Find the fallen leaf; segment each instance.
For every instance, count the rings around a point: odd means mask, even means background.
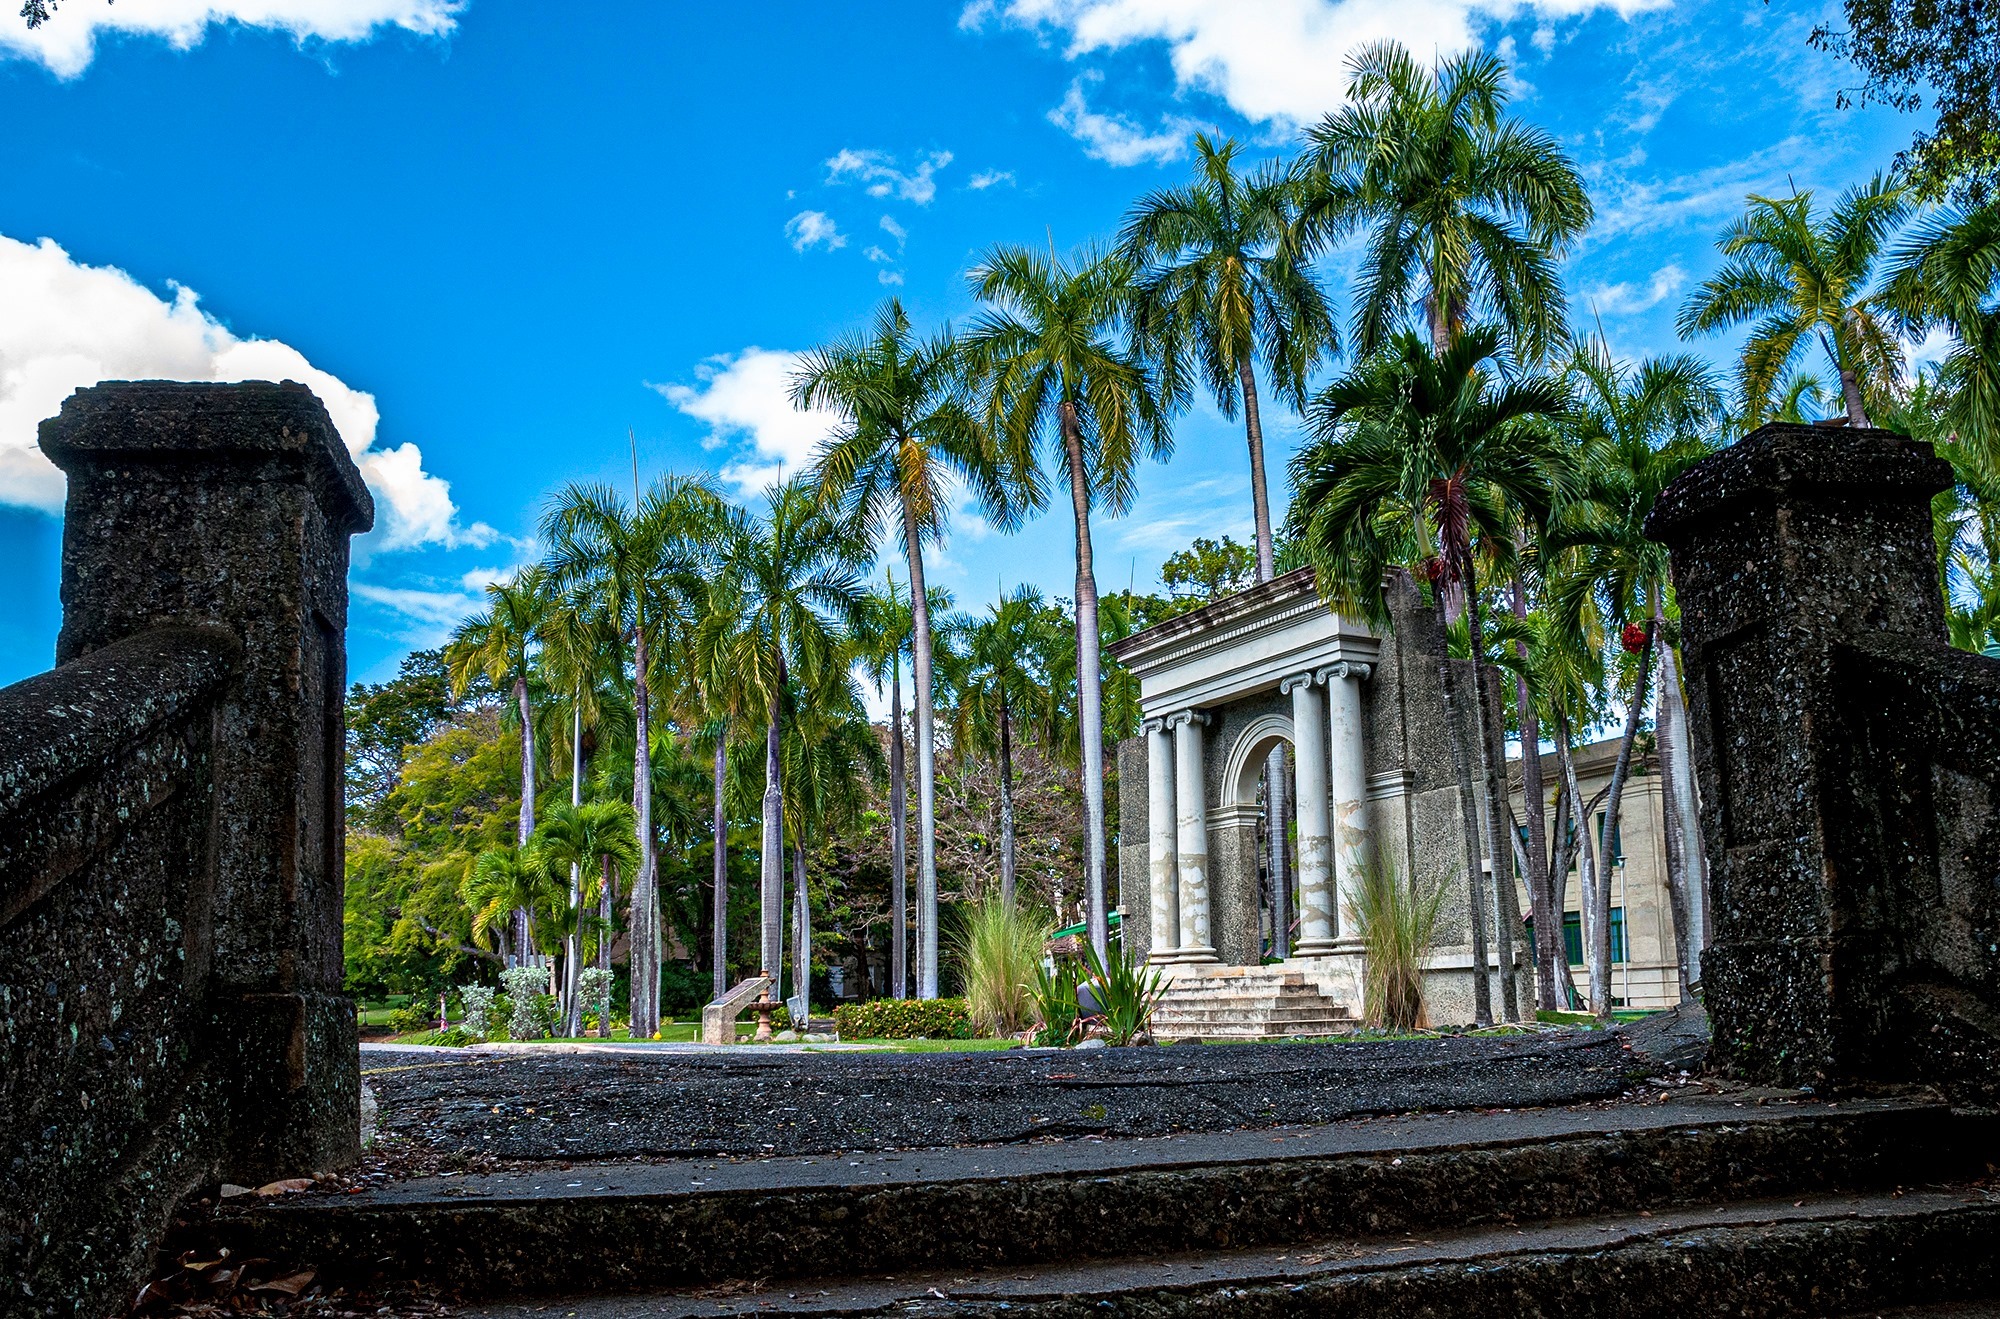
[[[251,1188],[234,1184],[225,1183],[221,1186],[219,1194],[221,1198],[232,1198],[254,1193]]]
[[[267,1198],[285,1194],[303,1191],[311,1188],[314,1184],[313,1179],[309,1177],[277,1180],[256,1188],[255,1192],[258,1196]]]
[[[253,1292],[275,1292],[290,1296],[296,1296],[315,1279],[316,1271],[307,1270],[252,1286],[249,1290]]]

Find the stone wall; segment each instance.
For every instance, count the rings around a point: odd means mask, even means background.
[[[1694,468],[1661,497],[1648,531],[1670,547],[1681,610],[1692,741],[1710,869],[1712,943],[1703,960],[1704,996],[1715,1034],[1714,1062],[1746,1078],[1791,1086],[1927,1081],[1984,1106],[2000,1100],[2000,663],[1947,648],[1929,501],[1953,476],[1927,445],[1879,431],[1771,425]]]
[[[58,669],[0,691],[0,924],[10,955],[0,966],[0,1309],[10,1314],[105,1314],[121,1308],[175,1202],[222,1178],[251,1184],[336,1166],[358,1152],[358,1073],[352,1004],[341,996],[341,725],[348,538],[372,523],[370,499],[319,401],[301,385],[113,384],[78,392],[42,430],[42,449],[68,473]]]

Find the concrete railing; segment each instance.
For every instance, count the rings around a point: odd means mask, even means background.
[[[739,982],[722,996],[704,1006],[702,1014],[702,1042],[709,1044],[732,1045],[736,1043],[735,1024],[744,1011],[775,983],[770,976],[753,976]]]
[[[1748,1078],[1786,1086],[1925,1081],[1982,1106],[2000,1100],[2000,662],[1947,647],[1930,502],[1954,477],[1929,446],[1881,431],[1771,425],[1698,465],[1661,496],[1647,530],[1671,548],[1689,690],[1689,720],[1709,864],[1712,945],[1703,958],[1705,1001],[1716,1034],[1712,1060]]]
[[[109,384],[77,393],[41,431],[42,449],[68,473],[58,669],[0,690],[0,1058],[0,1313],[103,1314],[121,1308],[176,1202],[220,1178],[249,1184],[336,1167],[358,1153],[358,1065],[352,1004],[341,996],[344,644],[348,538],[372,523],[370,499],[319,401],[300,385]]]

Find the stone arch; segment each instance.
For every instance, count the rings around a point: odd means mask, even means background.
[[[1263,715],[1253,721],[1239,733],[1228,754],[1219,791],[1218,808],[1253,807],[1258,803],[1259,780],[1270,752],[1278,744],[1294,745],[1293,722],[1288,716],[1274,712]]]

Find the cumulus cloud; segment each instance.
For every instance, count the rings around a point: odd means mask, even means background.
[[[302,45],[310,41],[364,42],[381,29],[393,27],[424,35],[442,36],[452,32],[464,0],[127,0],[116,5],[105,0],[67,0],[53,19],[32,30],[16,20],[0,23],[0,55],[39,61],[62,79],[78,76],[90,65],[100,33],[134,34],[162,39],[182,50],[201,44],[211,26],[231,24],[283,31]]]
[[[1164,116],[1162,130],[1151,134],[1123,115],[1106,114],[1089,110],[1083,90],[1084,83],[1102,76],[1088,73],[1072,82],[1062,102],[1048,114],[1049,121],[1082,142],[1086,155],[1116,166],[1129,166],[1148,162],[1159,163],[1175,159],[1187,153],[1189,136],[1196,126],[1191,120]]]
[[[297,380],[320,397],[379,505],[375,548],[386,550],[427,545],[485,545],[497,534],[482,523],[462,526],[446,480],[426,471],[418,446],[375,447],[379,415],[375,399],[313,365],[297,350],[278,340],[240,338],[204,311],[194,290],[175,285],[169,302],[119,269],[79,264],[50,239],[31,245],[0,235],[0,379],[0,502],[60,512],[64,494],[63,477],[36,447],[37,426],[74,390],[108,379],[163,379],[200,381]]]
[[[954,157],[950,151],[933,152],[919,160],[915,167],[907,172],[899,168],[895,157],[879,150],[843,149],[826,162],[829,184],[851,180],[860,182],[869,196],[893,197],[920,205],[928,205],[936,195],[935,173],[948,165]]]
[[[1623,281],[1611,284],[1588,285],[1583,291],[1585,301],[1597,313],[1609,316],[1631,315],[1650,310],[1679,292],[1687,282],[1686,272],[1675,263],[1662,267],[1644,282]]]
[[[791,379],[799,360],[799,353],[752,347],[738,353],[715,356],[695,368],[696,384],[649,384],[679,411],[708,425],[710,448],[735,447],[737,456],[723,464],[720,475],[746,492],[754,492],[807,466],[840,418],[825,410],[800,411],[790,400]]]
[[[1164,44],[1179,89],[1214,93],[1247,119],[1286,128],[1308,123],[1338,106],[1344,96],[1344,60],[1357,47],[1392,38],[1420,53],[1459,51],[1479,44],[1480,26],[1528,13],[1544,20],[1578,17],[1605,8],[1624,16],[1667,6],[1672,0],[1335,0],[1059,0],[976,0],[961,11],[961,25],[975,29],[995,19],[1067,38],[1066,55],[1072,59],[1147,43]]]
[[[1012,186],[1015,182],[1015,176],[1012,171],[988,170],[974,174],[967,185],[971,190],[980,191],[999,186]]]
[[[846,236],[839,233],[835,221],[822,211],[806,210],[795,215],[784,226],[784,233],[797,251],[803,252],[817,246],[823,246],[830,251],[844,247],[848,241]]]

